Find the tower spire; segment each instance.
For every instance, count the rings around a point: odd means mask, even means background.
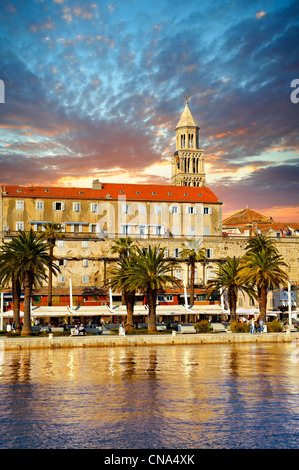
[[[199,128],[193,117],[188,104],[189,97],[186,94],[185,99],[185,107],[177,125],[175,130],[176,134],[176,150],[172,159],[172,176],[171,180],[173,185],[180,186],[196,186],[200,187],[205,185],[204,163],[204,154],[203,150],[199,149]]]

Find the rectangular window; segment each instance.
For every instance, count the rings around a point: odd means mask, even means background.
[[[19,231],[19,230],[23,231],[24,229],[24,222],[22,221],[18,221],[20,222],[16,222],[16,230]]]
[[[182,280],[182,269],[175,269],[173,272],[174,277],[175,277],[180,280]]]
[[[204,234],[205,236],[209,236],[210,234],[210,227],[208,226],[204,226]]]
[[[178,248],[174,248],[173,251],[173,257],[178,258],[180,255],[180,249]]]
[[[59,248],[63,248],[64,246],[64,240],[59,240],[57,241],[57,245]]]
[[[144,204],[140,204],[139,207],[139,214],[143,214],[142,215],[146,214],[146,206]]]
[[[129,214],[129,205],[127,204],[123,204],[122,207],[122,213],[125,214]]]
[[[83,283],[89,283],[89,276],[88,275],[84,275],[82,279]]]
[[[63,275],[59,275],[58,278],[58,282],[60,283],[64,283],[65,281],[65,276]]]
[[[24,210],[24,201],[22,200],[17,200],[16,203],[16,210]]]
[[[162,212],[162,206],[160,205],[156,205],[155,208],[155,213],[157,214],[161,214]]]
[[[88,259],[83,259],[83,267],[88,267]]]
[[[202,214],[207,215],[211,215],[212,213],[212,208],[206,207],[202,207]]]
[[[179,227],[177,226],[173,226],[172,228],[172,232],[173,236],[178,236],[179,234]]]
[[[88,248],[88,241],[87,240],[83,240],[82,243],[82,248]]]
[[[73,211],[76,212],[80,212],[81,208],[81,203],[79,202],[74,202],[73,205]]]
[[[213,249],[209,249],[211,248],[207,249],[206,250],[206,257],[209,258],[213,258]]]
[[[121,225],[121,233],[125,235],[133,233],[132,232],[132,227],[129,225]]]
[[[189,207],[186,207],[186,214],[190,214],[191,215],[196,214],[196,212],[195,207],[191,206],[187,206]]]
[[[59,266],[66,266],[67,264],[67,260],[65,259],[59,259],[59,264],[58,262]]]
[[[170,213],[175,214],[180,214],[180,207],[178,206],[173,206],[171,207],[170,208]]]
[[[98,203],[91,203],[91,212],[98,213]]]
[[[188,235],[190,236],[194,236],[195,234],[195,227],[193,226],[188,226]]]
[[[63,202],[53,202],[53,210],[56,211],[60,211],[65,210],[65,203]]]
[[[36,210],[44,210],[44,201],[36,201]]]

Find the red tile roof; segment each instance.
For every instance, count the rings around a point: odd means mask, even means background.
[[[252,222],[258,222],[272,224],[272,220],[269,218],[259,213],[248,208],[242,210],[223,220],[223,226],[233,226],[233,225],[237,226],[249,224],[252,224]]]
[[[182,202],[192,202],[222,204],[216,195],[208,187],[186,187],[165,185],[132,184],[108,183],[102,183],[102,189],[46,186],[45,187],[29,186],[18,186],[2,185],[3,197],[34,198],[68,199],[111,200],[116,200],[122,196],[129,200],[139,201]]]

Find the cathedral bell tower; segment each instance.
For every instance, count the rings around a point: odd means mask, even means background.
[[[188,105],[188,100],[186,97],[186,103],[185,108],[175,129],[176,135],[176,150],[172,157],[172,171],[171,184],[175,186],[187,186],[200,187],[205,186],[204,159],[204,151],[199,148],[199,128],[193,118]]]

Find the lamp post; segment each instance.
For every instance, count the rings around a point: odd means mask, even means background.
[[[289,280],[288,283],[288,315],[289,323],[290,327],[292,325],[292,321],[291,306],[291,284]]]

